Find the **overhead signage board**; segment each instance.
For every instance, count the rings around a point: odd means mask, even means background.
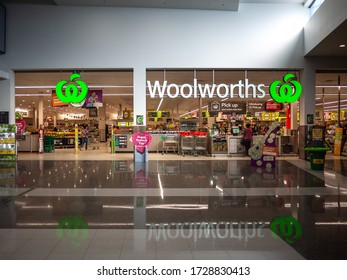
[[[268,101],[270,102],[266,102],[265,110],[268,111],[279,111],[283,109],[283,105],[280,103],[274,102]]]
[[[264,111],[265,107],[265,103],[263,102],[249,102],[248,105],[248,110],[251,111]]]
[[[215,101],[209,103],[209,112],[213,114],[214,113],[223,112],[221,113],[228,114],[234,114],[232,113],[241,114],[245,114],[246,112],[246,103],[244,102],[240,102],[222,101]]]

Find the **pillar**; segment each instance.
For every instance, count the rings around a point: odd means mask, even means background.
[[[133,124],[134,130],[133,128],[134,133],[138,132],[142,133],[146,133],[146,67],[138,67],[134,69],[133,76],[134,85],[133,92],[133,104],[134,102],[133,111]],[[146,147],[145,152],[141,153],[134,149],[134,162],[144,162],[148,161],[148,150]],[[137,116],[143,116],[143,125],[136,125]]]
[[[13,71],[9,71],[7,72],[1,71],[1,75],[0,76],[5,80],[0,80],[0,94],[1,98],[0,107],[0,111],[9,112],[9,123],[11,124],[15,124],[15,76]]]
[[[39,96],[38,112],[38,126],[41,126],[39,125],[44,124],[43,108],[43,96]]]
[[[100,142],[105,142],[106,140],[106,102],[103,102],[103,106],[98,108],[98,113],[99,125],[98,123],[99,129],[99,138]]]
[[[300,109],[300,115],[299,138],[299,159],[306,159],[306,154],[304,149],[307,139],[309,127],[312,125],[307,124],[307,119],[308,115],[312,115],[315,120],[315,98],[316,94],[315,81],[315,69],[311,64],[306,61],[304,70],[301,71],[301,77],[300,81],[302,85],[303,89],[302,95],[301,95],[299,103]]]

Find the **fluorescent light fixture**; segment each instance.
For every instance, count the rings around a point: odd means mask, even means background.
[[[304,7],[310,8],[315,1],[316,0],[306,0],[304,4]]]
[[[337,104],[338,102],[339,101],[332,101],[330,102],[324,102],[324,104],[322,103],[316,103],[316,106],[322,105],[333,104]],[[343,102],[347,102],[347,100],[342,100],[339,102],[343,103]],[[347,104],[342,104],[345,105]]]
[[[193,110],[189,112],[183,114],[178,117],[181,117],[191,113],[198,111],[200,109],[197,109]],[[208,106],[208,105],[204,106],[203,105],[202,109],[205,108],[209,107]]]
[[[20,97],[30,97],[45,96],[51,96],[51,94],[45,94],[47,93],[43,94],[39,93],[35,93],[33,94],[15,94],[16,98],[17,96]]]
[[[162,97],[159,103],[156,111],[160,111],[159,110],[162,104],[163,100],[163,99]]]
[[[339,45],[340,48],[345,48],[347,46],[344,44]]]
[[[326,86],[328,85],[319,85],[315,87],[318,88],[340,88],[338,87],[343,88],[347,88],[347,86],[332,85]]]
[[[18,112],[26,112],[27,114],[28,110],[24,109],[16,108],[15,111]]]

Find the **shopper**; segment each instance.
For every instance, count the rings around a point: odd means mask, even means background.
[[[85,150],[87,150],[88,146],[88,133],[89,135],[88,127],[85,125],[82,131],[82,136],[80,150],[81,150],[85,143]]]
[[[248,154],[249,148],[250,150],[252,140],[253,132],[250,126],[251,126],[248,122],[244,131],[243,141],[245,148],[246,155],[249,156]]]

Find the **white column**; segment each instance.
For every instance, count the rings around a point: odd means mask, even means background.
[[[2,71],[2,77],[7,78],[4,80],[0,80],[0,94],[1,98],[0,107],[0,111],[10,112],[9,113],[9,123],[11,124],[15,124],[15,76],[13,71],[6,72]]]
[[[106,102],[103,102],[103,106],[98,108],[99,118],[99,138],[100,142],[105,142],[106,140],[106,134],[105,130],[106,124]]]
[[[133,104],[134,102],[133,109],[133,121],[135,126],[136,124],[136,116],[139,115],[143,115],[143,126],[146,126],[146,68],[144,67],[136,67],[135,69],[134,67],[133,78],[134,83],[133,86],[134,86],[133,91]]]
[[[43,108],[43,96],[41,96],[39,97],[38,112],[38,125],[41,126],[39,125],[44,124]]]
[[[298,128],[297,120],[298,120],[297,116],[298,102],[293,102],[295,103],[291,103],[291,130],[297,130]]]
[[[300,99],[300,125],[307,125],[307,115],[312,113],[315,117],[315,98],[316,94],[315,87],[315,72],[314,68],[306,63],[306,65],[304,71],[301,71],[301,81],[300,81],[303,87],[303,91],[301,96]]]

